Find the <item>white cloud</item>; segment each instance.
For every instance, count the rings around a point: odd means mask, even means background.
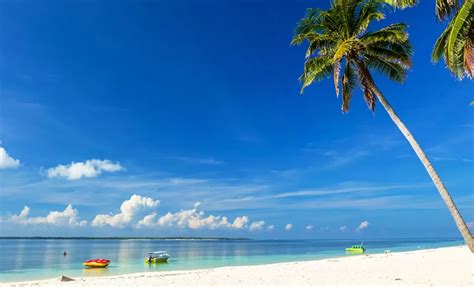
[[[19,215],[14,215],[9,218],[9,221],[17,223],[26,224],[48,224],[62,226],[85,226],[88,222],[84,220],[81,221],[79,218],[77,209],[74,209],[70,203],[63,211],[50,211],[46,217],[32,217],[28,218],[29,211],[30,211],[29,207],[25,206]]]
[[[174,213],[168,212],[160,217],[158,217],[156,212],[154,212],[145,216],[135,226],[144,228],[159,227],[171,227],[176,226],[180,228],[201,229],[205,228],[213,230],[221,228],[236,229],[241,229],[248,228],[247,224],[250,219],[246,216],[236,217],[233,222],[229,222],[229,219],[225,216],[217,216],[213,215],[205,216],[205,211],[198,211],[197,208],[201,205],[200,202],[196,202],[193,207],[195,208],[182,210]]]
[[[155,212],[154,212],[150,214],[145,216],[142,220],[139,221],[137,225],[139,227],[145,227],[154,225],[154,223],[156,220],[157,213]]]
[[[274,225],[269,225],[268,227],[267,225],[267,230],[268,232],[272,232],[274,229]]]
[[[314,225],[308,225],[304,228],[308,231],[312,231],[314,227],[312,226]]]
[[[341,232],[345,232],[349,230],[348,229],[347,226],[342,226],[339,228]]]
[[[368,228],[369,224],[369,223],[366,219],[365,221],[361,222],[358,228],[357,229],[358,231],[363,230]]]
[[[72,162],[67,165],[59,165],[55,167],[47,169],[46,172],[48,178],[64,177],[70,180],[77,180],[83,177],[95,177],[99,175],[103,172],[115,172],[120,171],[125,169],[118,163],[114,163],[109,160],[103,160],[94,159],[83,162]]]
[[[139,224],[142,227],[165,226],[177,226],[180,228],[185,228],[196,229],[207,228],[212,230],[220,228],[241,229],[245,227],[248,220],[248,216],[236,217],[231,224],[226,216],[218,216],[210,215],[206,217],[204,211],[199,211],[195,208],[191,209],[183,210],[173,213],[169,212],[155,220],[150,219],[152,218],[146,216]]]
[[[143,197],[139,195],[133,194],[129,200],[125,200],[121,205],[120,209],[120,213],[113,215],[100,214],[95,217],[92,222],[92,226],[100,226],[109,225],[113,227],[123,227],[130,223],[141,213],[146,210],[158,207],[159,201],[148,197]],[[146,219],[150,221],[150,218]]]
[[[19,223],[26,223],[26,220],[29,213],[30,209],[28,206],[24,206],[23,210],[21,211],[19,215],[12,215],[9,219],[9,221]]]
[[[430,185],[426,183],[399,185],[378,185],[356,182],[346,182],[333,187],[318,188],[301,190],[281,193],[271,194],[260,196],[248,196],[224,201],[227,202],[243,202],[247,201],[258,202],[267,202],[272,199],[278,199],[294,197],[326,196],[328,195],[349,194],[365,192],[369,193],[379,193],[383,191],[399,190],[404,189],[417,189],[429,187]],[[297,206],[302,206],[299,202]],[[328,207],[333,208],[333,205]],[[288,207],[288,204],[284,205]]]
[[[194,229],[207,228],[212,229],[216,229],[224,227],[228,227],[231,226],[229,222],[228,221],[227,217],[225,217],[210,215],[207,217],[201,218],[202,214],[203,213],[198,213],[198,216],[194,216],[189,219],[188,224],[189,228]]]
[[[0,147],[0,169],[16,168],[20,165],[20,161],[9,156],[5,149],[6,148]]]
[[[286,224],[285,229],[287,231],[291,230],[293,226],[292,224]]]
[[[247,223],[249,220],[250,219],[246,216],[242,216],[240,217],[236,217],[232,225],[234,228],[239,229],[245,228]]]
[[[265,225],[265,221],[256,221],[258,222],[254,222],[249,226],[251,227],[249,227],[251,231],[255,231],[262,230],[263,226]]]
[[[225,216],[217,215],[206,215],[204,211],[198,210],[200,203],[196,202],[194,208],[182,210],[174,213],[170,212],[160,216],[156,209],[160,202],[152,198],[142,196],[134,194],[130,198],[122,202],[119,213],[111,214],[97,214],[90,223],[91,226],[96,227],[108,226],[116,228],[130,227],[135,228],[152,228],[169,227],[188,228],[192,230],[201,229],[222,229],[245,230],[255,231],[264,229],[265,221],[256,221],[249,225],[249,216],[240,216],[236,217],[232,220]],[[19,214],[10,216],[6,220],[13,223],[28,224],[45,224],[84,226],[88,221],[81,221],[78,216],[78,211],[71,206],[73,205],[68,205],[64,211],[52,211],[45,217],[28,217],[30,212],[29,207],[25,206]]]

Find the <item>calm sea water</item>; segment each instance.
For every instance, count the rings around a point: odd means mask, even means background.
[[[352,256],[344,254],[344,248],[361,242],[342,240],[194,240],[115,240],[95,239],[79,240],[61,239],[0,239],[0,282],[19,281],[53,278],[62,275],[75,277],[80,276],[102,276],[151,271],[164,271],[194,269],[238,265],[249,265],[293,261],[319,259],[343,256]],[[379,253],[389,248],[392,252],[459,245],[463,242],[457,240],[435,239],[405,239],[403,240],[371,240],[363,242],[369,253]],[[156,250],[167,250],[171,256],[169,263],[154,265],[145,264],[143,259],[147,252]],[[111,260],[110,267],[102,269],[84,269],[81,262],[92,258],[106,258]],[[61,255],[67,250],[68,256]]]

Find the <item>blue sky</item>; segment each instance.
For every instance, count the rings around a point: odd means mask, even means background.
[[[352,99],[350,114],[342,114],[330,80],[315,84],[300,95],[298,78],[302,71],[305,48],[289,46],[296,23],[309,7],[328,7],[329,1],[54,1],[2,1],[0,11],[1,64],[0,129],[2,168],[0,172],[0,235],[35,235],[240,236],[258,238],[346,238],[458,236],[456,227],[420,162],[380,105],[374,114],[367,109],[359,92]],[[435,165],[467,222],[474,222],[473,169],[473,132],[472,81],[456,81],[445,68],[443,63],[430,63],[431,47],[444,26],[435,21],[433,1],[423,1],[417,8],[390,13],[383,23],[406,22],[415,51],[413,67],[405,84],[399,85],[374,75],[379,87],[414,134]]]

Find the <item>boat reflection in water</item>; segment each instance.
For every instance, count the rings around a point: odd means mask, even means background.
[[[83,271],[83,275],[88,277],[91,276],[105,276],[109,275],[109,269],[107,268],[84,268]]]

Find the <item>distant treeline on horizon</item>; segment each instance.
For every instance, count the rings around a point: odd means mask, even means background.
[[[7,236],[5,237],[0,237],[0,241],[2,239],[65,239],[88,240],[95,239],[108,240],[112,240],[110,239],[119,240],[139,239],[154,240],[251,240],[247,238],[242,238],[236,237],[238,238],[216,237],[55,237],[33,236]]]

